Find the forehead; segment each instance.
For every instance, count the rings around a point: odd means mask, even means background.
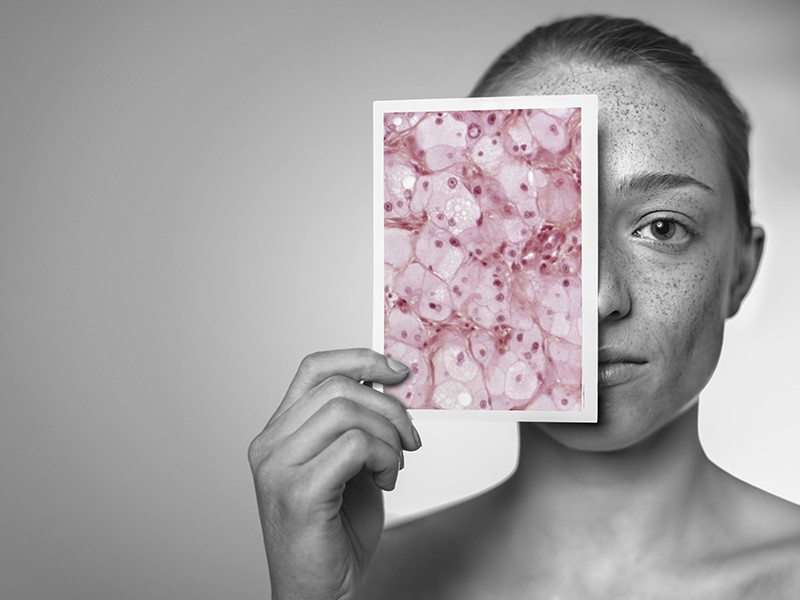
[[[502,87],[501,93],[507,95],[546,95],[597,94],[599,104],[599,133],[601,178],[616,182],[639,172],[668,172],[688,175],[716,189],[724,183],[725,176],[718,137],[712,124],[678,92],[671,89],[642,68],[562,63],[548,66],[528,77],[519,76]]]

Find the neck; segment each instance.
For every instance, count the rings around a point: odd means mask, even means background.
[[[547,539],[573,556],[578,553],[596,561],[598,556],[624,553],[629,556],[658,560],[701,544],[702,540],[693,539],[704,527],[695,529],[691,526],[708,517],[708,504],[702,502],[709,492],[710,474],[713,468],[701,449],[697,432],[697,409],[695,405],[648,439],[627,449],[608,452],[592,452],[573,450],[556,441],[535,425],[524,424],[520,430],[520,463],[517,471],[508,483],[509,501],[507,516],[520,536],[535,535]],[[656,546],[662,546],[661,558]]]

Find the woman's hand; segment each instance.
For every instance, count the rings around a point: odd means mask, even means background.
[[[306,600],[357,599],[360,594],[362,579],[381,537],[384,517],[381,490],[392,490],[403,461],[403,450],[415,450],[420,447],[419,437],[404,407],[395,399],[360,383],[364,381],[394,385],[404,380],[408,373],[406,367],[371,350],[353,349],[311,354],[303,360],[282,402],[262,433],[255,438],[249,447],[249,460],[253,472],[272,585],[273,600],[301,599]]]

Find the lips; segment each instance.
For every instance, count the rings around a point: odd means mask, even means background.
[[[598,353],[598,387],[609,387],[624,384],[636,378],[642,374],[646,366],[647,362],[644,358],[623,350],[611,348],[601,348]]]

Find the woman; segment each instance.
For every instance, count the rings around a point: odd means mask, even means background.
[[[724,321],[735,314],[755,278],[765,234],[750,221],[746,118],[718,79],[685,45],[638,21],[589,16],[558,22],[532,31],[494,64],[475,90],[475,95],[597,94],[599,99],[599,424],[522,424],[519,468],[508,481],[483,496],[388,532],[378,548],[383,520],[380,489],[392,490],[404,452],[419,448],[420,438],[399,402],[358,382],[368,380],[391,386],[407,377],[406,367],[368,350],[347,350],[313,354],[304,360],[279,408],[250,450],[275,599],[382,598],[800,598],[800,509],[749,486],[712,465],[700,448],[697,431],[697,397],[714,371],[721,350]]]

